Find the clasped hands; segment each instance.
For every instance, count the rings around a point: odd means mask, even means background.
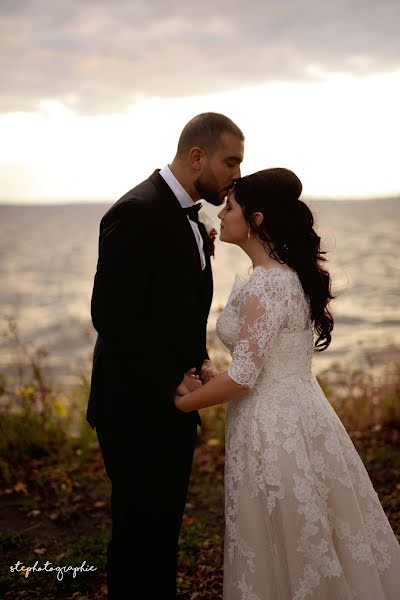
[[[219,374],[219,372],[210,360],[204,360],[199,376],[195,374],[196,369],[194,368],[190,369],[184,376],[181,382],[177,388],[176,387],[175,398],[178,397],[184,396],[194,391],[209,381],[214,377]]]

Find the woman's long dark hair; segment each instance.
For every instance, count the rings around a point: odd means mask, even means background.
[[[234,189],[236,201],[240,204],[245,218],[251,231],[265,246],[270,256],[282,264],[285,263],[297,272],[304,291],[310,300],[311,318],[317,337],[314,347],[319,351],[325,350],[331,342],[331,334],[334,324],[333,318],[327,307],[333,296],[331,292],[331,279],[328,271],[322,267],[326,260],[320,246],[321,239],[314,230],[314,218],[308,206],[299,199],[302,191],[302,183],[292,171],[282,168],[273,168],[264,170],[236,180]],[[255,222],[252,215],[256,212],[264,214],[264,219],[259,227]]]

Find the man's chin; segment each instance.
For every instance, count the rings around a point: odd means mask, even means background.
[[[225,191],[218,194],[206,195],[208,196],[203,199],[210,204],[214,205],[215,206],[221,206],[224,204],[227,193],[226,191]]]
[[[224,203],[224,199],[218,199],[204,198],[205,201],[210,204],[218,207],[223,205]]]

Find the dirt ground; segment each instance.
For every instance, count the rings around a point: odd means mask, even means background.
[[[33,459],[26,465],[26,478],[12,486],[0,489],[0,596],[1,600],[101,600],[107,599],[105,575],[106,549],[109,536],[110,520],[109,500],[110,486],[105,475],[101,456],[96,443],[92,445],[87,455],[65,465],[55,464],[48,458]],[[224,458],[223,442],[209,430],[204,430],[196,450],[193,471],[180,541],[178,580],[179,594],[187,600],[222,599],[223,532],[224,528],[223,508],[224,504],[223,472]],[[400,425],[376,427],[364,432],[351,432],[352,439],[362,457],[393,528],[400,540]],[[55,572],[32,573],[26,578],[23,573],[10,573],[10,567],[18,561],[29,567],[37,561],[40,567],[46,560],[55,565],[68,565],[79,566],[86,560],[85,567],[96,566],[96,572],[77,573],[75,579],[70,572],[64,574],[62,581],[58,581]]]

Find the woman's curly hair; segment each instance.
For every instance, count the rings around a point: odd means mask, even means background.
[[[314,220],[311,210],[300,198],[302,190],[302,183],[292,171],[282,168],[271,168],[246,176],[235,181],[234,191],[236,201],[240,204],[246,221],[251,231],[264,245],[270,257],[293,268],[297,272],[305,294],[310,298],[311,318],[317,337],[314,347],[319,351],[325,350],[331,342],[331,334],[334,324],[333,318],[327,306],[333,297],[331,290],[331,279],[329,273],[323,266],[326,260],[320,246],[321,239],[313,228]],[[263,213],[264,219],[259,227],[255,222],[253,216],[255,212]]]

